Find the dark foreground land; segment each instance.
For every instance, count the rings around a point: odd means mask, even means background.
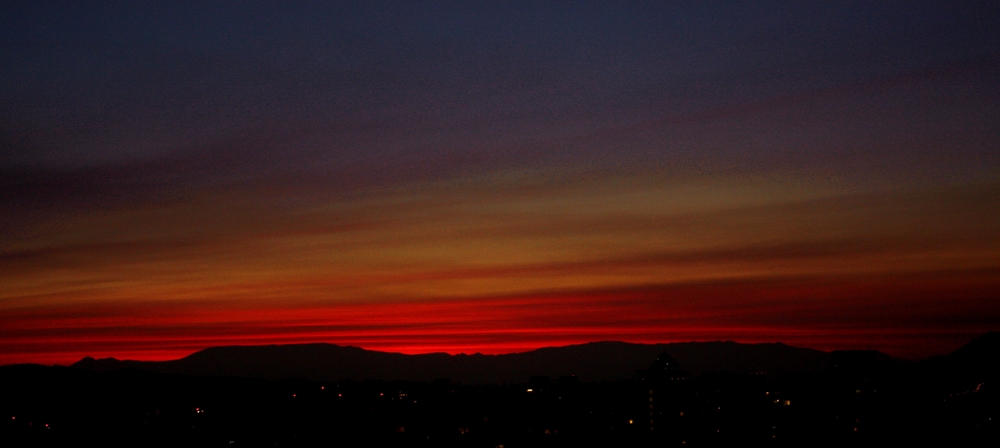
[[[876,352],[834,352],[820,370],[777,374],[760,372],[687,372],[671,356],[659,356],[628,379],[581,382],[574,376],[526,378],[518,383],[471,385],[448,381],[331,381],[201,376],[126,368],[101,371],[81,367],[0,366],[0,446],[75,446],[85,442],[109,446],[426,446],[513,447],[612,446],[866,446],[911,443],[957,446],[1000,446],[996,419],[1000,414],[996,382],[997,333],[989,333],[952,354],[916,363],[896,360]]]

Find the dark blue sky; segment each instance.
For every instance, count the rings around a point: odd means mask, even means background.
[[[6,6],[1,27],[3,165],[71,169],[171,159],[197,164],[202,158],[235,157],[255,171],[314,160],[340,167],[390,158],[413,162],[455,152],[475,165],[495,163],[559,163],[559,151],[529,150],[532,141],[568,137],[654,120],[712,119],[719,109],[794,107],[781,102],[797,101],[832,121],[847,121],[827,108],[841,96],[859,109],[879,108],[880,83],[910,83],[913,95],[937,104],[964,94],[962,84],[979,83],[977,95],[995,95],[999,48],[993,2],[808,3],[658,2],[612,5],[604,3],[395,3],[352,5],[317,3],[295,5],[104,3],[39,4]],[[599,148],[580,148],[565,157],[601,157]],[[907,108],[905,100],[896,99],[890,108]],[[661,159],[661,154],[634,154],[639,158]],[[753,148],[762,152],[776,152],[775,145]]]

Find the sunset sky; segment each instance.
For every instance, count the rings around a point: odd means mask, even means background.
[[[156,360],[179,358],[207,346],[323,342],[408,353],[501,353],[600,340],[780,342],[825,350],[871,348],[910,359],[949,352],[983,332],[1000,329],[1000,8],[998,2],[360,2],[166,2],[6,2],[0,8],[0,364],[31,362],[69,364],[85,356]]]

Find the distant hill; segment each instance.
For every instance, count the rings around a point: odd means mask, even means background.
[[[664,352],[670,353],[683,368],[695,374],[707,372],[757,372],[780,373],[813,372],[826,368],[829,362],[829,352],[792,347],[781,343],[745,344],[728,341],[658,344],[638,344],[619,342],[598,342],[560,347],[544,348],[522,353],[495,355],[451,355],[442,353],[410,355],[372,351],[355,347],[321,344],[213,347],[178,360],[155,362],[84,358],[72,367],[97,371],[132,369],[165,373],[205,376],[227,376],[270,379],[295,378],[328,381],[377,379],[427,381],[444,378],[467,384],[495,384],[525,382],[532,376],[551,376],[575,375],[582,381],[600,381],[632,378],[638,369],[647,369],[656,356]]]
[[[1000,357],[1000,332],[991,331],[980,336],[947,355],[932,357],[922,362],[923,369],[937,381],[951,383],[966,383],[967,385],[986,381],[994,382],[1000,380],[1000,365],[997,361]]]
[[[1000,332],[996,332],[990,331],[964,345],[946,357],[949,361],[963,365],[964,367],[987,370],[995,374],[998,368],[996,361],[1000,355]]]

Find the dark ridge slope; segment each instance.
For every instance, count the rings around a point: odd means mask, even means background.
[[[179,360],[160,362],[126,361],[86,358],[76,363],[73,367],[102,371],[126,368],[167,373],[206,376],[230,376],[273,379],[286,378],[304,378],[329,381],[378,379],[430,381],[441,377],[469,384],[507,383],[522,382],[533,376],[552,376],[576,375],[585,382],[632,378],[637,370],[647,368],[656,356],[664,352],[670,353],[682,367],[694,373],[725,371],[739,373],[760,372],[777,373],[814,372],[827,367],[829,354],[821,351],[791,347],[780,343],[742,344],[729,341],[660,344],[637,344],[618,342],[600,342],[540,349],[523,353],[496,355],[450,355],[442,353],[411,355],[380,352],[328,344],[317,344],[219,347],[206,349]]]

